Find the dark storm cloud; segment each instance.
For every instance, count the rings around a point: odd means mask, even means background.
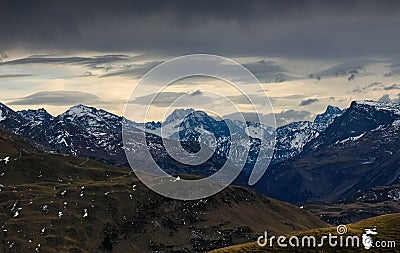
[[[201,95],[204,93],[200,90],[195,90],[195,91],[190,93],[189,95],[192,96],[196,96]]]
[[[197,97],[201,97],[201,99],[197,100],[197,104],[204,103],[204,104],[216,102],[213,98],[203,95],[203,94],[200,90],[196,90],[196,91],[190,93],[182,92],[167,92],[155,93],[147,95],[134,98],[130,103],[142,105],[151,105],[159,107],[167,107],[171,106],[174,102],[175,101],[182,97],[186,96]]]
[[[400,85],[399,84],[395,84],[395,83],[391,85],[384,88],[384,90],[393,90],[400,89]]]
[[[126,77],[139,78],[141,77],[150,70],[161,63],[163,62],[161,61],[152,61],[147,63],[139,64],[129,64],[125,66],[122,68],[116,70],[112,70],[107,73],[100,76],[101,77],[123,76]]]
[[[304,98],[304,95],[293,94],[295,95],[291,95],[276,97],[271,97],[274,99],[300,99]]]
[[[126,55],[107,55],[88,57],[67,57],[43,56],[38,56],[34,55],[36,56],[32,56],[9,61],[3,61],[0,65],[13,65],[36,64],[69,64],[82,65],[91,68],[99,68],[99,65],[109,64],[117,62],[126,61],[130,58]]]
[[[260,72],[270,73],[270,72],[274,73],[279,72],[284,72],[288,71],[284,68],[277,65],[276,66],[276,62],[273,61],[261,60],[260,61],[252,62],[244,64],[243,65],[251,71]]]
[[[163,61],[152,61],[141,63],[128,63],[142,61],[146,58],[142,55],[137,56],[123,55],[119,54],[117,55],[106,55],[82,57],[80,56],[62,57],[58,57],[54,55],[33,55],[28,57],[7,61],[0,62],[0,66],[5,65],[14,65],[37,64],[60,64],[79,65],[91,69],[102,69],[104,74],[98,76],[100,77],[124,76],[137,78],[142,76],[151,69]],[[82,77],[93,76],[92,71],[86,71],[81,75],[72,77]]]
[[[292,100],[303,99],[306,97],[303,95],[288,95],[286,96],[268,96],[269,101],[273,104],[276,103],[282,102],[282,100]],[[232,95],[226,97],[231,101],[236,104],[242,104],[246,105],[250,103],[249,99],[250,98],[243,95]],[[251,96],[252,100],[253,103],[257,103],[261,104],[266,102],[266,98],[264,94],[264,91],[262,90],[260,95],[253,95]]]
[[[299,106],[305,106],[309,105],[318,101],[318,99],[314,98],[309,98],[311,99],[307,99],[300,102]]]
[[[42,105],[63,106],[67,106],[79,104],[83,103],[88,104],[104,104],[105,102],[101,100],[98,96],[90,93],[78,91],[42,91],[29,95],[25,97],[19,98],[7,104],[10,105]]]
[[[343,63],[338,64],[315,74],[315,75],[321,77],[319,78],[330,77],[334,77],[347,76],[348,81],[354,80],[356,76],[363,72],[365,72],[365,67],[371,64],[378,62],[377,60],[365,59],[358,59],[356,60],[350,60]]]
[[[373,91],[382,89],[383,85],[384,87],[383,83],[379,82],[373,82],[363,87],[358,87],[352,91],[355,92],[359,92],[364,93],[372,90]]]
[[[373,1],[369,0],[341,1],[312,1],[308,0],[292,1],[163,1],[122,1],[112,2],[103,0],[93,1],[30,1],[14,0],[1,3],[0,27],[1,35],[0,50],[5,51],[22,48],[27,49],[82,50],[110,52],[131,51],[161,54],[213,53],[233,56],[248,55],[263,56],[318,57],[343,57],[383,55],[388,56],[400,54],[398,26],[400,28],[400,1]]]
[[[143,96],[137,97],[131,101],[131,103],[136,104],[149,105],[149,101],[152,101],[152,105],[159,107],[164,107],[171,106],[172,103],[177,99],[187,94],[188,93],[182,92],[163,92],[157,94],[155,93]],[[155,97],[154,101],[152,99]]]
[[[353,92],[358,92],[365,93],[369,91],[383,90],[386,91],[394,90],[398,90],[400,89],[400,85],[395,83],[392,83],[394,84],[388,86],[384,86],[384,84],[380,82],[374,82],[370,84],[363,87],[359,87],[353,90]]]
[[[245,67],[251,72],[262,82],[272,83],[273,82],[280,82],[298,79],[289,74],[289,70],[288,70],[283,67],[276,64],[277,63],[273,61],[259,60],[261,61],[252,62],[244,64],[242,65]]]
[[[12,78],[27,77],[34,76],[34,74],[0,74],[0,79],[7,78]]]

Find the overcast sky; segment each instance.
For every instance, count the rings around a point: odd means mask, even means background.
[[[400,32],[400,1],[394,1],[177,1],[98,1],[2,1],[0,20],[0,101],[16,109],[44,107],[53,114],[60,113],[78,102],[106,109],[121,115],[124,109],[124,102],[139,79],[149,70],[164,61],[178,56],[195,53],[209,53],[231,58],[246,66],[260,81],[270,97],[276,112],[284,123],[295,120],[311,119],[329,104],[346,107],[355,99],[378,99],[398,101],[400,90]],[[182,94],[194,92],[205,101],[214,102],[203,92],[217,85],[211,81],[204,82],[187,80],[167,91],[162,97],[178,97]],[[152,86],[143,89],[143,96],[156,92]],[[235,94],[222,88],[227,96]],[[140,106],[140,97],[136,102]],[[162,108],[166,103],[159,103]]]

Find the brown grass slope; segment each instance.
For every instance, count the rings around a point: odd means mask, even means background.
[[[325,224],[308,212],[286,203],[262,196],[241,187],[229,187],[218,194],[208,198],[196,201],[178,201],[162,197],[141,184],[128,168],[111,167],[98,162],[76,157],[45,154],[39,152],[19,138],[0,131],[0,158],[10,156],[10,163],[0,162],[0,252],[182,252],[202,252],[231,245],[253,241],[265,229],[278,234],[324,226]],[[20,154],[22,147],[24,152]]]
[[[330,247],[328,246],[320,248],[281,248],[276,245],[272,247],[259,247],[256,242],[233,246],[211,251],[213,253],[236,253],[281,252],[400,252],[400,214],[389,214],[363,220],[358,222],[347,225],[348,231],[345,235],[354,235],[361,236],[366,228],[372,228],[376,227],[378,235],[374,236],[374,240],[385,241],[396,241],[396,248],[373,248],[366,250],[363,248],[360,236],[360,248],[349,247],[349,248]],[[334,235],[338,235],[335,226],[308,230],[298,232],[290,233],[285,236],[289,237],[293,235],[300,237],[313,235],[317,238],[321,238],[321,236],[330,234]]]

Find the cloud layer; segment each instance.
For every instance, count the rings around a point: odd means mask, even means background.
[[[315,98],[312,98],[308,99],[301,101],[299,106],[306,106],[319,101],[319,100]]]
[[[29,2],[17,0],[2,2],[2,14],[0,18],[0,29],[3,34],[0,49],[4,52],[18,48],[115,52],[130,51],[163,54],[214,53],[228,55],[286,56],[303,58],[342,57],[381,55],[391,56],[400,54],[398,26],[400,28],[400,2],[388,0],[383,2],[370,0],[340,1],[312,1],[308,0],[292,1],[242,1],[238,0],[224,1],[120,1],[113,3],[104,0],[92,1],[41,1]]]
[[[29,95],[25,97],[19,98],[8,103],[10,105],[40,105],[63,106],[67,106],[85,103],[86,104],[104,104],[105,102],[101,100],[98,96],[87,92],[75,91],[42,91]]]

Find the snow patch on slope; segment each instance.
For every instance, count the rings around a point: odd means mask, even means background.
[[[335,144],[340,144],[338,143],[342,144],[350,141],[355,141],[361,138],[365,135],[365,133],[361,133],[363,134],[356,136],[347,138],[341,141],[336,142]]]
[[[0,122],[6,119],[6,116],[3,116],[3,113],[1,109],[0,112]]]

